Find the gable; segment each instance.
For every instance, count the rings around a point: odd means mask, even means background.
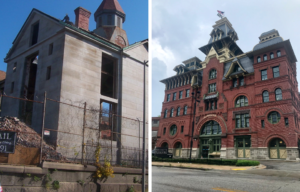
[[[60,30],[64,27],[60,23],[59,25],[59,20],[43,13],[38,10],[34,9],[33,9],[26,20],[24,24],[17,35],[13,43],[13,45],[11,49],[6,57],[6,59],[14,57],[28,49],[31,45],[30,40],[31,42],[32,26],[37,23],[39,24],[38,30],[38,33],[37,44],[42,41],[45,40],[54,35]]]
[[[142,62],[147,61],[148,61],[148,41],[143,41],[145,42],[141,41],[143,42],[139,42],[139,44],[135,45],[134,44],[130,46],[129,46],[126,48],[124,48],[124,52],[131,56],[132,57]]]

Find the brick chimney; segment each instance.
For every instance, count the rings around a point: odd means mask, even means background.
[[[89,31],[89,18],[91,14],[91,12],[81,7],[79,7],[74,10],[76,18],[75,23],[76,27],[82,28],[83,29]]]

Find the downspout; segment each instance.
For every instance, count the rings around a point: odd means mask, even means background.
[[[121,128],[122,122],[122,75],[123,59],[123,55],[124,51],[122,48],[120,51],[120,56],[121,56],[120,60],[120,64],[118,68],[118,98],[117,96],[118,100],[117,111],[118,111],[117,124],[117,135],[116,139],[118,151],[117,152],[117,164],[120,165],[121,165],[122,155],[122,141],[121,143],[122,134],[121,136],[122,130],[122,126]]]

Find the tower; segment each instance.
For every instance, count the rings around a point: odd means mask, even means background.
[[[116,44],[122,47],[125,47],[129,45],[127,37],[126,31],[122,29],[123,24],[125,21],[125,16],[126,16],[122,8],[117,0],[103,0],[103,1],[97,10],[94,14],[94,18],[96,22],[96,28],[94,31],[96,34],[107,39]]]

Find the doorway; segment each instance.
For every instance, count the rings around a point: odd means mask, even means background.
[[[270,158],[273,159],[286,159],[287,157],[286,145],[284,141],[282,139],[276,138],[272,140],[271,141],[269,147],[270,154]]]
[[[250,158],[250,154],[251,140],[251,136],[242,136],[240,137],[236,137],[237,154],[237,157],[240,158]]]

